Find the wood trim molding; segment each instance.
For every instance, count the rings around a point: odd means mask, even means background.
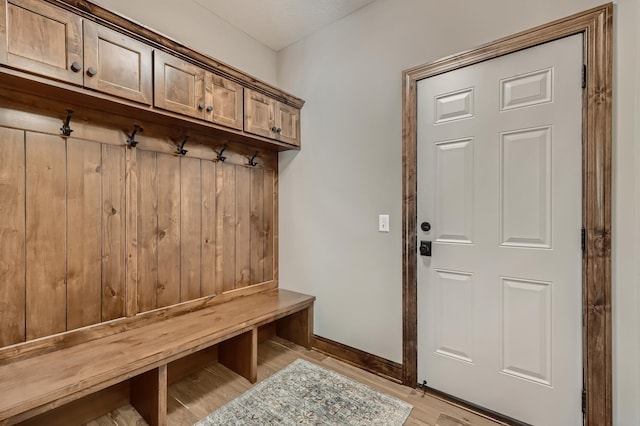
[[[337,359],[397,383],[402,382],[402,365],[386,359],[334,341],[320,336],[314,335],[312,345],[313,349]]]
[[[612,426],[612,334],[611,311],[611,163],[612,141],[612,62],[613,3],[604,5],[513,35],[479,47],[404,71],[403,76],[403,327],[403,383],[413,387],[417,384],[417,237],[416,126],[416,87],[418,81],[430,77],[575,34],[584,34],[584,54],[587,73],[587,86],[583,96],[583,226],[586,231],[586,245],[583,258],[583,365],[586,402],[585,425]]]

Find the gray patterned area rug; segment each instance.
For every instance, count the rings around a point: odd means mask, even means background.
[[[368,426],[372,425],[399,426],[404,423],[412,409],[412,405],[396,398],[377,391],[365,385],[302,359],[298,359],[281,370],[195,424],[197,426],[224,425],[269,425],[296,426],[300,425],[347,426]]]

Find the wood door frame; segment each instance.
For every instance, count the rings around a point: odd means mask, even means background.
[[[583,94],[582,224],[586,232],[585,248],[582,260],[583,352],[583,377],[586,402],[585,425],[612,426],[612,334],[611,311],[611,167],[612,145],[612,55],[613,3],[604,5],[516,34],[476,48],[403,71],[403,382],[414,388],[417,383],[417,124],[417,81],[575,34],[584,34],[584,59],[586,67],[586,87]]]

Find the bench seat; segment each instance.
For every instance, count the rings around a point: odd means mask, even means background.
[[[216,344],[229,346],[228,355],[220,356],[220,362],[255,383],[257,367],[257,327],[280,320],[277,327],[280,336],[310,348],[312,329],[312,313],[314,297],[281,289],[275,289],[234,299],[230,301],[169,318],[165,318],[103,337],[49,352],[20,357],[14,361],[3,362],[0,366],[0,424],[10,424],[41,413],[123,381],[145,373],[160,383],[159,394],[151,398],[165,398],[165,403],[155,401],[164,407],[165,412],[147,414],[149,424],[164,424],[166,420],[166,365],[171,362]],[[149,405],[147,400],[140,405]]]

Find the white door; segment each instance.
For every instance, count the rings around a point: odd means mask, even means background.
[[[576,35],[420,81],[418,85],[418,217],[418,241],[432,241],[432,257],[418,256],[418,378],[432,388],[530,424],[544,426],[582,425],[581,399],[582,381],[581,245],[582,107],[582,35]],[[430,223],[430,231],[420,229],[423,222]]]

